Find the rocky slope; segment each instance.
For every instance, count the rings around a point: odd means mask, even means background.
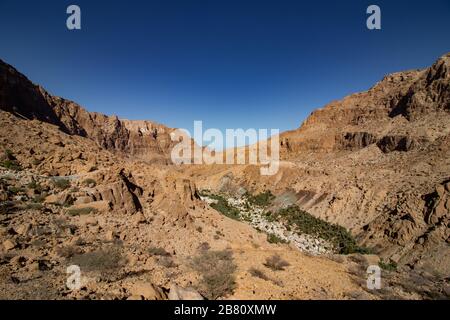
[[[56,126],[36,120],[29,121],[0,110],[1,161],[0,172],[0,299],[169,299],[207,298],[254,299],[315,299],[324,298],[347,299],[365,298],[374,299],[378,297],[359,284],[364,273],[351,273],[348,268],[365,269],[365,263],[342,259],[336,262],[323,257],[313,257],[303,254],[294,247],[267,243],[265,236],[248,225],[224,217],[200,199],[195,184],[181,173],[167,166],[128,161],[100,147],[90,139],[65,133]],[[67,286],[67,266],[78,265],[81,269],[81,289],[73,290]],[[266,262],[274,256],[285,265],[281,268]],[[205,279],[211,279],[222,284],[217,288],[205,286]],[[400,291],[402,295],[414,298],[420,296]],[[222,268],[220,259],[227,259]],[[209,265],[208,270],[203,268],[203,264]]]

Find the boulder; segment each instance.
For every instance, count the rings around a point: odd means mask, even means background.
[[[9,239],[3,242],[3,246],[6,252],[7,251],[14,249],[17,245],[17,243],[13,240]]]

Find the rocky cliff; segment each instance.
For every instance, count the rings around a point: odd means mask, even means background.
[[[169,135],[174,130],[163,125],[148,121],[139,121],[123,120],[115,116],[107,116],[103,114],[88,111],[74,102],[51,95],[43,88],[34,84],[14,68],[0,60],[0,109],[7,111],[26,119],[35,119],[56,125],[63,131],[69,134],[87,137],[93,140],[102,148],[119,153],[124,156],[129,156],[141,161],[166,164],[170,163],[170,151],[173,144]]]

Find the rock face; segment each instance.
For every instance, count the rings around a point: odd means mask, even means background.
[[[127,156],[147,162],[166,164],[170,163],[170,151],[174,144],[171,140],[170,133],[175,130],[150,121],[138,121],[122,120],[115,116],[107,116],[99,113],[89,112],[74,102],[51,95],[41,87],[35,85],[23,75],[11,66],[0,60],[0,108],[21,117],[28,119],[35,119],[56,125],[66,133],[87,137],[95,141],[99,146],[108,150],[118,152],[123,156]]]
[[[396,73],[385,77],[382,81],[366,92],[351,95],[340,101],[335,101],[321,109],[314,111],[299,129],[281,134],[280,140],[283,159],[292,159],[302,152],[323,152],[362,149],[375,142],[386,153],[394,150],[403,151],[408,151],[429,142],[426,138],[433,140],[439,135],[446,132],[432,132],[434,128],[438,131],[439,125],[431,123],[436,115],[443,112],[448,114],[450,110],[450,53],[442,57],[432,66],[428,69]],[[392,120],[399,116],[407,120],[399,126],[394,126]],[[419,123],[423,125],[419,131],[416,127]]]

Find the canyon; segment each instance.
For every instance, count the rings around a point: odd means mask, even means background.
[[[177,298],[188,297],[243,299],[407,299],[448,298],[450,265],[450,54],[445,54],[429,68],[389,74],[366,92],[353,94],[313,112],[299,128],[279,135],[280,160],[278,172],[272,176],[261,176],[259,164],[217,165],[178,165],[172,163],[170,155],[175,143],[170,136],[176,130],[151,121],[132,121],[88,111],[76,103],[50,94],[42,87],[34,84],[13,67],[0,60],[0,151],[2,155],[0,173],[0,243],[0,298],[103,299],[166,299],[178,292]],[[266,218],[290,208],[297,208],[309,220],[349,236],[363,250],[343,254],[329,247],[324,238],[297,233],[293,226]],[[83,289],[72,291],[65,287],[65,268],[71,264],[80,264],[84,275]],[[383,266],[384,290],[368,290],[365,285],[366,267],[373,264]],[[270,202],[254,206],[247,201],[270,192]],[[226,274],[220,289],[210,285],[218,274]],[[239,212],[239,218],[227,217],[228,212]],[[270,240],[269,230],[274,230],[277,241]]]

